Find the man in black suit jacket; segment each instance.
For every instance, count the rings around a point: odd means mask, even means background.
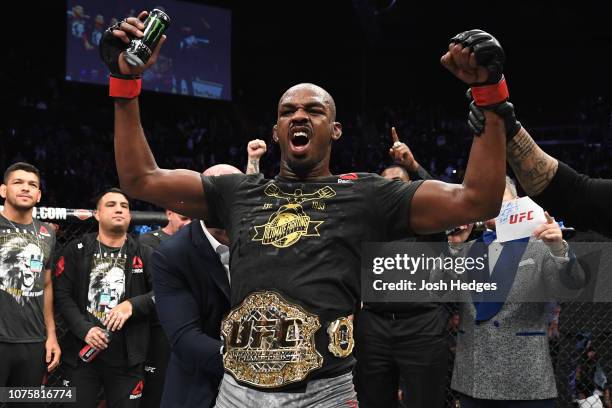
[[[208,407],[214,405],[219,385],[223,375],[223,367],[221,355],[220,326],[222,318],[230,309],[229,264],[229,253],[227,237],[222,231],[209,228],[205,231],[204,222],[194,220],[163,243],[152,255],[152,270],[156,305],[160,322],[170,342],[172,350],[165,383],[161,406],[170,408],[183,407]],[[205,171],[204,175],[217,175],[241,172],[232,166],[216,165]]]

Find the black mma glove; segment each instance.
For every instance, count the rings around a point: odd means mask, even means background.
[[[481,30],[476,29],[466,31],[459,34],[450,39],[450,44],[461,44],[464,48],[469,47],[475,55],[478,65],[488,68],[489,76],[485,82],[472,84],[476,86],[483,85],[497,84],[503,77],[503,65],[505,61],[505,54],[499,42],[491,35]]]
[[[470,84],[475,103],[480,107],[487,108],[492,107],[507,100],[509,95],[506,83],[503,74],[503,67],[505,60],[505,54],[499,42],[491,35],[481,30],[470,30],[461,33],[450,39],[450,44],[460,44],[465,48],[470,48],[474,55],[478,65],[486,68],[488,72],[487,80],[483,82]]]
[[[477,64],[486,68],[488,72],[488,77],[486,81],[472,84],[467,94],[468,98],[471,102],[468,118],[468,125],[475,135],[479,135],[483,133],[485,125],[485,118],[483,110],[489,110],[500,116],[504,121],[506,132],[507,141],[511,140],[519,130],[521,125],[516,119],[513,105],[508,101],[509,93],[503,73],[503,68],[505,61],[505,54],[498,40],[490,34],[480,30],[468,30],[457,35],[450,40],[451,44],[461,44],[464,48],[469,47],[474,54]]]
[[[521,123],[516,118],[513,105],[510,102],[506,101],[497,105],[491,109],[486,109],[492,111],[501,117],[504,121],[506,132],[506,140],[508,142],[517,134],[521,127]],[[468,115],[468,125],[473,134],[478,136],[484,132],[485,124],[485,116],[482,108],[477,106],[472,99],[471,90],[468,90],[466,94],[469,100],[471,101],[469,107],[470,111]]]
[[[110,71],[110,79],[109,96],[127,99],[131,99],[137,97],[140,93],[142,85],[141,77],[137,75],[126,75],[121,73],[118,62],[120,55],[130,46],[112,34],[113,30],[120,30],[121,21],[114,25],[107,28],[102,36],[99,47],[100,56],[102,60],[108,67]]]

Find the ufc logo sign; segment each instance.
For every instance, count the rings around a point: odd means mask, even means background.
[[[524,221],[533,220],[533,215],[534,211],[527,211],[529,212],[524,212],[517,214],[512,214],[509,219],[509,224],[513,224],[520,223]]]
[[[232,326],[229,338],[229,346],[236,348],[261,348],[264,341],[273,348],[295,347],[298,343],[299,339],[299,333],[302,322],[300,319],[271,319],[269,320],[252,320],[240,322],[232,322]],[[289,336],[290,332],[293,335]]]

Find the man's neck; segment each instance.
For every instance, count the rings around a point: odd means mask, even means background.
[[[125,242],[127,238],[127,234],[124,232],[117,233],[99,230],[98,239],[100,243],[109,247],[114,248],[121,247]]]
[[[172,236],[175,231],[169,226],[171,225],[168,225],[164,227],[163,226],[162,230],[165,234]]]
[[[328,163],[322,163],[318,165],[311,169],[300,171],[291,168],[286,162],[282,161],[279,173],[280,177],[291,180],[310,180],[324,177],[331,176],[331,174]]]
[[[21,210],[16,209],[9,205],[5,201],[4,207],[2,211],[2,215],[10,221],[15,223],[27,225],[33,223],[33,216],[32,218],[33,209],[31,208],[27,210]]]

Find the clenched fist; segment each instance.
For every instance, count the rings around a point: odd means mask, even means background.
[[[467,84],[472,85],[479,85],[496,84],[501,80],[503,72],[503,67],[505,60],[505,54],[499,42],[492,35],[481,30],[470,30],[461,33],[452,38],[449,43],[448,51],[441,58],[441,64],[457,77]]]

